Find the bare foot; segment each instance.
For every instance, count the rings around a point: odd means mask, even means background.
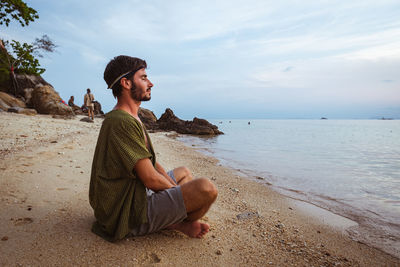
[[[172,230],[177,230],[189,236],[190,237],[196,238],[200,238],[202,237],[209,232],[210,225],[209,227],[209,225],[205,223],[201,223],[198,221],[191,221],[189,222],[185,221],[180,223],[169,226],[169,227],[166,228]]]

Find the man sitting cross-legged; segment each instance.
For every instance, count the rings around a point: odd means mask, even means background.
[[[209,225],[198,221],[209,209],[217,197],[216,187],[206,178],[193,179],[190,171],[185,167],[179,167],[167,173],[157,161],[151,141],[145,127],[139,118],[138,113],[141,102],[150,100],[153,85],[148,78],[146,72],[146,62],[140,59],[127,56],[118,56],[109,62],[104,73],[104,78],[107,84],[117,99],[117,104],[112,111],[107,114],[103,122],[98,139],[93,160],[89,194],[89,198],[96,220],[92,227],[92,231],[110,241],[116,241],[130,234],[137,235],[144,235],[164,229],[178,230],[191,237],[202,238],[209,230]]]

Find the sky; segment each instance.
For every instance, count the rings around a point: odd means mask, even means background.
[[[66,102],[74,94],[76,104],[81,105],[86,88],[90,88],[106,113],[117,103],[103,79],[104,67],[114,56],[127,55],[142,58],[148,63],[147,74],[154,85],[151,101],[142,103],[142,107],[152,110],[158,118],[168,107],[179,117],[186,120],[195,117],[210,119],[260,118],[265,119],[317,119],[323,117],[338,119],[400,118],[400,0],[340,0],[307,1],[231,0],[185,0],[153,1],[117,0],[113,1],[95,0],[31,0],[25,2],[39,12],[39,19],[22,28],[15,20],[8,27],[0,25],[0,38],[31,43],[35,38],[46,34],[58,45],[57,51],[44,57],[40,61],[46,72],[41,76],[50,83]]]

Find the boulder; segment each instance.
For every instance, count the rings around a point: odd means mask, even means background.
[[[94,122],[91,118],[87,117],[86,117],[83,118],[79,120],[83,122],[94,123]]]
[[[0,98],[0,111],[4,111],[9,110],[7,109],[11,107],[7,104]]]
[[[6,111],[20,114],[31,115],[37,115],[37,111],[34,109],[18,107],[11,107]]]
[[[105,113],[102,110],[102,108],[100,102],[99,102],[95,100],[93,101],[94,105],[94,113],[95,115],[99,115],[99,114],[103,115]]]
[[[171,109],[167,108],[165,112],[159,119],[157,122],[159,130],[173,131],[177,131],[175,132],[183,134],[204,135],[216,135],[223,134],[223,132],[219,131],[217,126],[214,125],[203,119],[195,118],[191,121],[186,121],[182,120],[175,116],[175,115]]]
[[[34,89],[35,88],[24,88],[23,90],[24,92],[24,96],[23,94],[25,101],[25,102],[28,108],[29,107],[33,107],[32,100],[32,93]]]
[[[51,118],[58,119],[71,120],[75,118],[75,115],[60,115],[55,114],[51,116],[53,117]]]
[[[75,105],[71,107],[66,106],[59,95],[49,83],[44,80],[40,75],[16,74],[16,79],[18,87],[16,92],[14,92],[14,88],[11,80],[8,80],[0,82],[0,92],[2,91],[14,95],[14,94],[26,104],[23,107],[34,108],[36,109],[38,113],[44,114],[70,115],[84,115],[87,111],[78,106]],[[94,111],[95,115],[102,117],[104,116],[101,105],[98,101],[94,101]],[[0,110],[7,111],[9,107],[19,106],[21,105],[11,105],[0,98]]]
[[[75,115],[84,115],[84,113],[81,107],[78,106],[74,104],[71,106],[70,106],[73,111]]]
[[[143,108],[139,108],[138,117],[139,115],[140,120],[144,123],[146,128],[149,130],[154,130],[158,128],[157,125],[157,119],[153,112],[147,109]]]
[[[10,112],[21,114],[30,115],[36,115],[37,113],[38,112],[34,109],[30,109],[26,107],[25,103],[19,99],[13,96],[3,92],[0,92],[0,110]]]
[[[19,96],[23,96],[24,98],[25,94],[24,89],[27,88],[34,88],[39,85],[43,86],[44,85],[51,85],[45,81],[42,77],[38,75],[20,74],[16,74],[15,76],[18,87],[16,92],[14,92],[14,88],[13,87],[12,82],[10,79],[0,84],[0,88],[6,92],[12,94],[17,93],[14,95]]]
[[[13,96],[3,92],[0,92],[0,109],[6,111],[10,108],[12,107],[16,107],[25,108],[26,106],[24,102],[19,99],[18,99]]]
[[[41,114],[46,114],[67,115],[74,115],[74,114],[71,108],[63,103],[61,98],[51,85],[46,85],[42,86],[38,85],[40,86],[36,86],[32,92],[32,104],[35,109]]]

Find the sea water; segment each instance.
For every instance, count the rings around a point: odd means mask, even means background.
[[[360,225],[349,231],[354,238],[380,248],[394,255],[400,256],[400,121],[396,120],[209,120],[226,134],[211,138],[181,137],[181,140],[219,159],[221,164],[234,168],[245,175],[266,184],[272,184],[273,188],[288,196],[309,202],[355,221]]]

